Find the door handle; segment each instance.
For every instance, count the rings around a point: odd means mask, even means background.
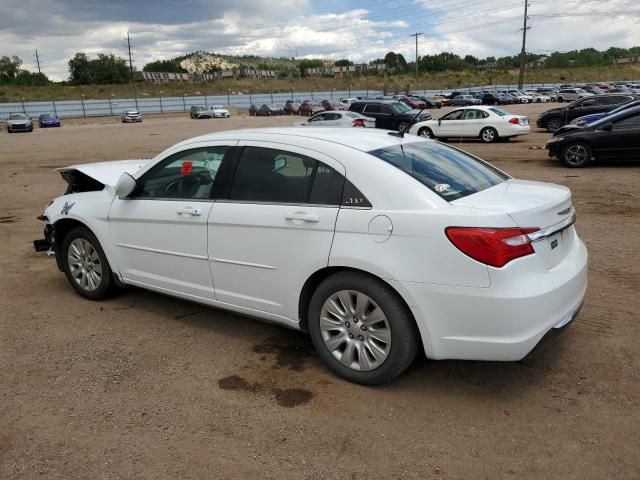
[[[286,215],[285,218],[288,221],[302,221],[306,223],[318,223],[320,219],[318,215],[311,214],[307,214],[303,212],[297,212],[290,214]]]
[[[185,207],[177,210],[177,214],[182,215],[200,216],[202,214],[202,210],[200,209],[195,208],[191,207]]]

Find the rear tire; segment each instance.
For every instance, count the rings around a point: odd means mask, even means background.
[[[590,147],[588,144],[581,142],[575,142],[567,145],[562,149],[561,155],[561,159],[564,165],[570,168],[580,168],[585,166],[592,160],[592,152]]]
[[[492,143],[498,140],[499,138],[498,132],[492,127],[486,127],[481,130],[480,135],[480,139],[485,143]]]
[[[115,288],[115,284],[110,267],[103,250],[94,234],[85,227],[76,227],[67,234],[63,241],[61,250],[63,269],[70,284],[81,296],[91,300],[100,300],[108,297]]]
[[[419,336],[413,316],[394,290],[381,280],[359,272],[348,271],[332,275],[319,285],[310,301],[308,315],[308,327],[313,344],[320,357],[331,370],[339,376],[353,382],[365,385],[376,385],[390,382],[410,366],[418,352]]]

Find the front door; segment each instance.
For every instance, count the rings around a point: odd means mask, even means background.
[[[594,153],[598,159],[622,160],[627,159],[640,159],[640,114],[636,113],[613,121],[612,123],[606,122],[601,123],[599,127],[600,133],[593,139],[593,147]],[[606,125],[611,125],[611,130],[605,129]]]
[[[460,137],[463,135],[464,117],[465,109],[457,109],[445,115],[438,121],[438,125],[435,127],[437,130],[436,135],[444,138],[453,137]]]
[[[344,169],[340,163],[322,154],[304,149],[272,143],[247,141],[238,143],[239,154],[235,159],[235,173],[228,186],[224,199],[217,199],[209,224],[209,252],[218,301],[246,308],[270,313],[297,320],[299,295],[303,284],[312,273],[327,265],[344,181]]]
[[[213,283],[209,266],[207,236],[207,222],[213,206],[211,196],[218,169],[226,153],[231,150],[227,144],[181,151],[170,156],[142,175],[133,194],[127,199],[115,198],[109,212],[110,233],[114,247],[117,266],[124,280],[128,283],[155,288],[163,291],[214,300]]]

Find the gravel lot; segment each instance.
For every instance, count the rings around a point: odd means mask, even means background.
[[[430,478],[457,479],[637,479],[640,474],[640,297],[636,297],[640,288],[640,164],[610,164],[569,171],[531,147],[543,145],[549,134],[537,131],[527,137],[493,145],[466,141],[461,145],[517,177],[565,184],[573,190],[579,231],[590,251],[590,285],[584,309],[571,327],[559,335],[553,332],[527,358],[517,363],[433,362],[420,357],[409,371],[389,386],[369,389],[342,381],[323,368],[305,335],[221,311],[133,288],[106,302],[92,303],[74,293],[52,259],[34,252],[30,241],[41,236],[43,224],[35,219],[50,199],[63,193],[65,183],[52,169],[74,163],[153,156],[179,140],[207,132],[237,127],[286,125],[297,119],[240,117],[193,121],[183,116],[147,117],[142,124],[121,125],[115,118],[65,122],[63,128],[8,135],[0,131],[0,233],[3,245],[0,264],[0,478],[95,479],[149,478],[361,479]],[[518,106],[508,110],[528,114],[532,123],[545,106]]]

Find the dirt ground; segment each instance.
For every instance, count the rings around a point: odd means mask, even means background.
[[[0,479],[99,479],[145,478],[296,479],[500,479],[636,479],[640,477],[640,298],[636,296],[640,288],[640,164],[609,164],[571,171],[548,159],[545,151],[530,148],[543,145],[549,134],[535,131],[527,137],[489,146],[468,140],[463,146],[517,177],[558,183],[571,187],[578,216],[577,227],[590,252],[590,285],[583,311],[571,327],[558,335],[554,331],[523,361],[511,363],[428,361],[421,356],[409,371],[389,386],[366,388],[337,379],[320,363],[305,335],[251,319],[133,288],[108,301],[92,303],[74,293],[52,259],[34,252],[30,241],[41,236],[43,225],[36,218],[48,201],[64,191],[64,182],[52,169],[75,163],[152,156],[180,140],[206,132],[238,127],[290,124],[292,118],[239,118],[193,121],[183,116],[146,118],[143,124],[122,125],[115,119],[66,123],[62,128],[10,135],[0,131],[0,368]],[[511,111],[528,114],[532,123],[545,106],[511,107]]]

